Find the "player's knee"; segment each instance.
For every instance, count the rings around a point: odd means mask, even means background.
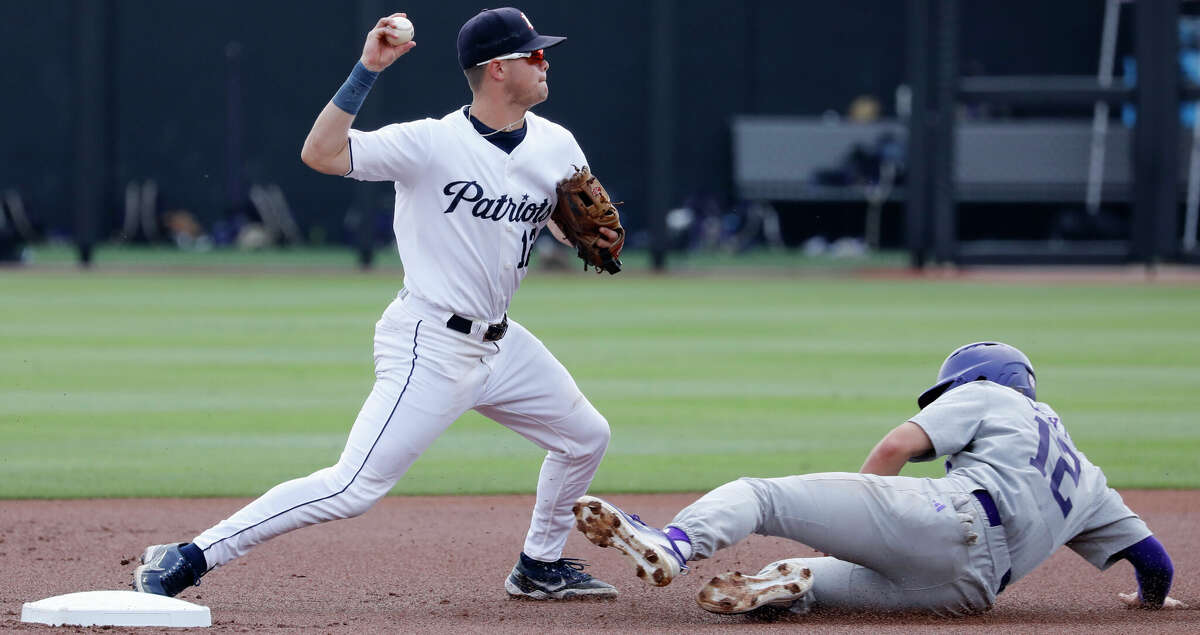
[[[344,518],[352,518],[364,514],[377,502],[378,498],[370,498],[350,497],[345,500],[343,511]]]
[[[744,489],[745,493],[744,498],[755,501],[758,505],[760,512],[760,518],[772,515],[773,503],[772,491],[768,479],[749,477],[742,477],[728,486]]]
[[[611,438],[611,429],[606,419],[592,408],[592,414],[581,438],[582,453],[589,456],[602,455],[606,450]]]
[[[598,462],[607,449],[611,436],[611,432],[607,420],[589,405],[576,411],[566,424],[564,431],[567,442],[556,450],[563,454],[565,458],[573,462]]]
[[[356,479],[338,498],[342,499],[341,506],[344,517],[349,518],[364,514],[389,491],[390,487],[365,479]]]
[[[371,475],[368,470],[361,470],[354,466],[347,466],[340,463],[327,471],[326,487],[332,493],[329,497],[329,504],[336,509],[337,515],[343,518],[351,518],[365,513],[391,489],[393,482]]]

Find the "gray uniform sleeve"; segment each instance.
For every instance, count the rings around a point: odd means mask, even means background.
[[[964,387],[945,393],[909,420],[923,429],[932,442],[933,450],[925,454],[911,459],[912,462],[928,461],[941,456],[949,456],[962,451],[975,437],[981,423],[980,413],[985,411],[977,391],[968,390]]]
[[[1112,556],[1118,552],[1144,539],[1152,534],[1147,525],[1131,510],[1124,503],[1118,492],[1109,488],[1089,518],[1085,529],[1065,544],[1098,569],[1105,570],[1114,563]]]

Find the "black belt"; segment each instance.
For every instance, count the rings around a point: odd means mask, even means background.
[[[492,324],[488,325],[483,337],[483,341],[498,341],[504,337],[508,327],[507,317],[506,314],[500,323]],[[453,314],[447,321],[446,326],[451,329],[467,335],[471,333],[472,325],[472,321],[455,314]]]
[[[980,489],[972,492],[985,512],[989,526],[998,526],[1002,525],[1001,519],[996,505],[993,499],[987,491]],[[1005,572],[1000,581],[1000,585],[996,593],[998,594],[1004,590],[1011,579],[1011,569]]]

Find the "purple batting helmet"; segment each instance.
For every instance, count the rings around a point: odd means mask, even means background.
[[[977,342],[960,347],[950,354],[941,366],[936,383],[918,397],[919,408],[924,408],[945,392],[961,385],[978,380],[988,380],[1011,388],[1031,399],[1036,399],[1036,382],[1034,370],[1028,357],[1017,348],[998,342]]]

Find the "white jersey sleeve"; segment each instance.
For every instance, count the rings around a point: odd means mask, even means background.
[[[364,181],[391,181],[410,186],[419,180],[432,152],[432,129],[437,120],[423,119],[404,123],[389,125],[375,131],[366,132],[352,129],[349,134],[351,169],[345,176]]]
[[[583,165],[587,159],[570,131],[531,112],[525,113],[526,135],[516,148],[507,153],[479,133],[468,118],[466,105],[438,119],[427,119],[387,126],[373,132],[350,131],[351,169],[347,176],[355,179],[393,181],[395,192],[393,220],[397,251],[404,265],[404,290],[422,300],[472,321],[500,322],[508,311],[513,295],[529,271],[534,246],[556,205],[556,184],[573,173],[572,164]]]
[[[564,128],[562,129],[569,141],[569,146],[566,151],[574,156],[571,161],[572,166],[582,167],[588,164],[587,159],[578,143],[572,134]],[[572,170],[567,173],[568,175],[575,170]]]

